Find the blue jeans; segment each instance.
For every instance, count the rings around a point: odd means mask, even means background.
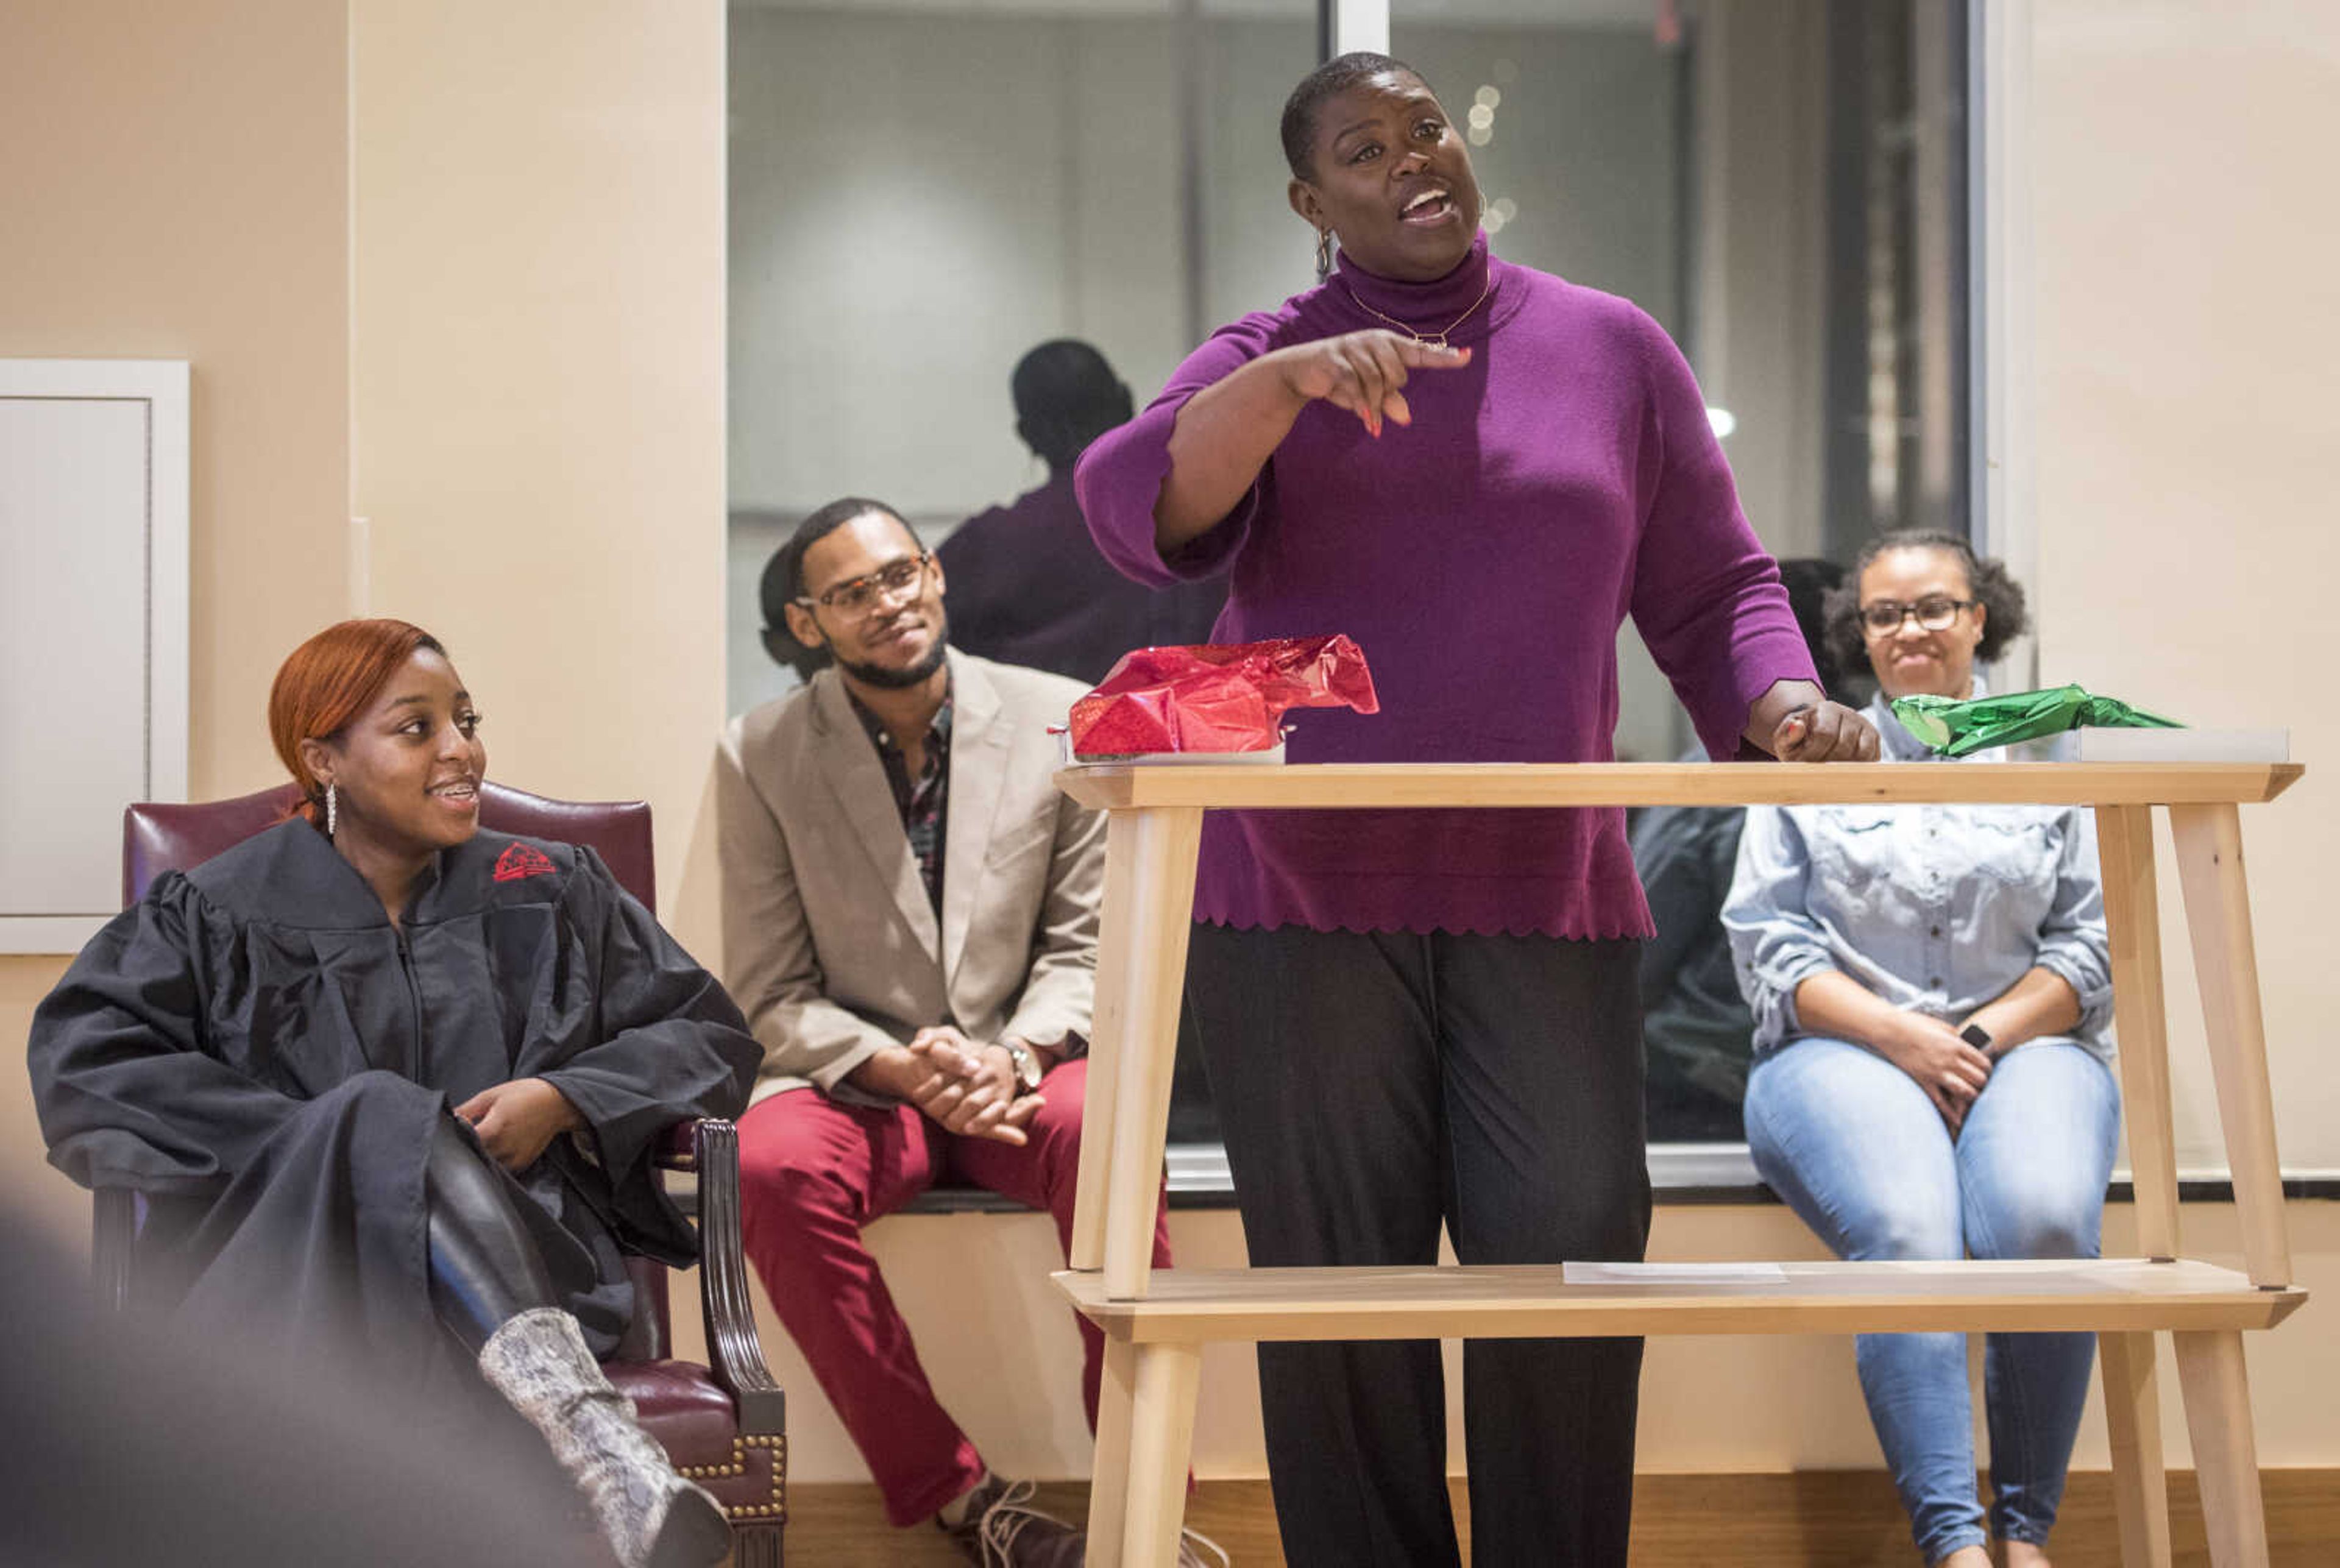
[[[1839,1039],[1807,1037],[1761,1058],[1752,1070],[1743,1113],[1756,1170],[1838,1255],[1852,1260],[2017,1259],[2097,1256],[2102,1209],[2118,1130],[2118,1090],[2105,1063],[2075,1044],[2048,1038],[2015,1047],[1998,1060],[1956,1140],[1918,1083],[1880,1056]],[[1977,1501],[1965,1336],[1955,1334],[1860,1335],[1856,1361],[1871,1418],[1926,1562],[1986,1541],[1984,1514]],[[2093,1335],[1990,1334],[1986,1344],[1985,1388],[1991,1454],[1991,1533],[2044,1545],[2053,1523],[2091,1374]]]

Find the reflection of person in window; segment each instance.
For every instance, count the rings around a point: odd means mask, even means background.
[[[1640,971],[1649,1073],[1647,1094],[1651,1135],[1655,1140],[1738,1141],[1741,1136],[1740,1108],[1750,1058],[1753,1020],[1739,993],[1735,967],[1719,915],[1730,888],[1744,809],[1661,806],[1641,810],[1633,819],[1630,840],[1657,936],[1642,948]],[[1823,634],[1824,597],[1846,578],[1843,567],[1821,559],[1781,561],[1780,575],[1824,688],[1841,693],[1845,683]],[[1704,752],[1696,750],[1680,759],[1699,760]]]
[[[687,1265],[698,1255],[694,1231],[654,1182],[649,1156],[675,1122],[736,1114],[746,1103],[759,1053],[730,999],[587,850],[480,829],[481,717],[440,643],[405,621],[362,619],[332,626],[296,649],[277,674],[268,710],[276,753],[305,793],[293,818],[185,873],[168,872],[92,941],[35,1016],[29,1064],[52,1161],[80,1180],[156,1195],[139,1248],[145,1271],[181,1286],[173,1309],[188,1325],[360,1347],[368,1368],[402,1384],[431,1377],[459,1345],[499,1394],[538,1427],[585,1493],[620,1564],[719,1563],[730,1542],[719,1505],[677,1473],[593,1359],[616,1348],[636,1304],[622,1249]]]
[[[1613,755],[1616,635],[1629,612],[1717,756],[1755,747],[1810,759],[1874,755],[1872,728],[1821,693],[1773,563],[1749,529],[1691,372],[1660,326],[1627,302],[1491,257],[1478,226],[1481,199],[1463,143],[1417,73],[1382,55],[1349,55],[1322,66],[1294,91],[1283,120],[1293,208],[1343,253],[1329,283],[1215,333],[1136,420],[1100,438],[1079,465],[1080,500],[1103,550],[1133,577],[1161,583],[1232,572],[1223,640],[1349,632],[1374,664],[1380,714],[1309,713],[1289,742],[1294,761],[1590,761]],[[1649,1218],[1635,940],[1651,930],[1617,810],[1212,812],[1205,824],[1188,988],[1254,1265],[1431,1265],[1443,1222],[1465,1264],[1641,1258]],[[1455,1563],[1438,1350],[1424,1342],[1262,1345],[1259,1357],[1269,1458],[1286,1553],[1295,1563]],[[1640,1341],[1509,1341],[1472,1343],[1464,1352],[1473,1553],[1479,1563],[1623,1563],[1629,1527]]]
[[[1750,809],[1726,922],[1757,1029],[1744,1122],[1757,1171],[1839,1255],[1858,1259],[2094,1257],[2117,1126],[2117,1091],[2108,1066],[2109,969],[2091,812],[2083,808],[1828,806]],[[1973,670],[2024,629],[2020,588],[1953,535],[1890,535],[1863,551],[1854,593],[1831,600],[1831,637],[1865,651],[1883,690],[1869,710],[1891,760],[1921,760],[1926,751],[1889,713],[1889,700],[1922,692],[1965,699],[1982,691]],[[1860,1335],[1857,1361],[1872,1418],[1927,1563],[1987,1568],[1984,1513],[1977,1501],[1964,1336],[1942,1334]],[[1984,1365],[1995,1497],[1988,1517],[2012,1568],[2042,1564],[2090,1377],[2090,1335],[1990,1335]]]
[[[1006,506],[993,508],[961,524],[935,551],[950,581],[948,601],[954,645],[988,660],[1048,670],[1094,686],[1123,653],[1138,647],[1206,641],[1225,594],[1217,584],[1184,584],[1152,590],[1114,571],[1096,549],[1074,493],[1075,461],[1096,436],[1131,418],[1131,394],[1097,350],[1084,342],[1057,340],[1036,346],[1019,361],[1010,379],[1020,438],[1048,465],[1048,481]]]

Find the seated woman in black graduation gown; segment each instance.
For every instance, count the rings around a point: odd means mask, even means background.
[[[695,1236],[651,1180],[649,1160],[664,1129],[685,1118],[739,1113],[760,1056],[736,1007],[590,850],[479,830],[480,717],[440,643],[404,621],[343,621],[303,643],[279,671],[269,707],[275,749],[308,795],[293,818],[185,874],[169,873],[92,941],[35,1016],[29,1065],[51,1160],[84,1185],[128,1185],[157,1196],[141,1240],[141,1269],[161,1276],[174,1310],[200,1325],[335,1340],[382,1375],[423,1378],[460,1344],[494,1389],[540,1430],[590,1501],[603,1533],[627,1567],[719,1562],[729,1535],[714,1500],[679,1477],[599,1370],[635,1307],[620,1254],[634,1250],[685,1265],[696,1256]]]

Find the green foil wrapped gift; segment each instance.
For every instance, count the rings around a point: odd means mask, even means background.
[[[1894,700],[1891,710],[1917,739],[1938,754],[1954,758],[2080,728],[2184,728],[2176,722],[2109,698],[2093,696],[2076,684],[2058,688],[1963,700],[1922,694]]]

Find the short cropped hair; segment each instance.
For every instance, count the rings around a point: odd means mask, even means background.
[[[1304,181],[1314,180],[1314,144],[1324,103],[1342,93],[1377,75],[1393,71],[1403,72],[1429,85],[1426,77],[1409,64],[1383,54],[1357,50],[1324,63],[1303,78],[1291,93],[1282,112],[1280,129],[1283,148],[1293,176]]]

